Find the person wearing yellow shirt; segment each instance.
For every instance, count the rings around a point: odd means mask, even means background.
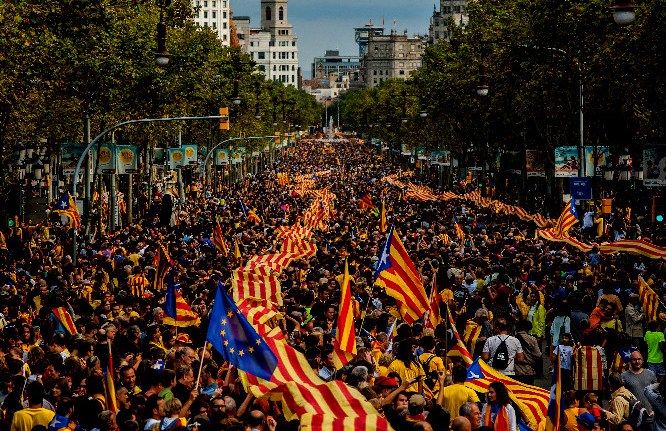
[[[31,383],[26,387],[29,407],[18,411],[14,414],[11,426],[11,431],[31,431],[36,426],[41,425],[47,428],[56,413],[47,409],[42,406],[44,395],[44,386],[40,383],[36,381]]]
[[[480,401],[475,391],[464,386],[467,376],[467,369],[463,366],[460,365],[453,367],[451,374],[453,384],[441,388],[439,399],[442,399],[442,406],[450,412],[454,412],[450,415],[452,421],[459,410],[461,406],[468,402],[473,402],[478,403]]]
[[[419,360],[427,377],[433,376],[433,371],[436,376],[436,372],[445,370],[445,367],[443,359],[434,353],[435,347],[435,340],[433,336],[427,335],[429,336],[423,336],[420,340],[420,344],[424,352],[419,356]],[[427,384],[434,394],[439,390],[439,386],[435,380],[432,384]],[[432,379],[427,380],[432,382]]]
[[[384,332],[380,332],[376,337],[374,342],[372,343],[373,347],[372,351],[372,355],[374,358],[376,363],[378,363],[381,356],[386,353],[388,348],[390,344],[388,334]]]
[[[407,392],[423,393],[423,379],[425,376],[424,370],[414,354],[417,344],[413,338],[406,338],[397,343],[397,348],[395,352],[395,359],[389,366],[388,371],[397,373],[402,382],[416,379],[420,377],[419,381],[415,380],[407,389]]]
[[[529,291],[528,294],[527,286],[523,286],[522,293],[516,296],[516,304],[521,313],[523,320],[529,320],[532,324],[532,329],[530,334],[539,340],[544,338],[545,334],[546,318],[546,311],[544,305],[545,299],[543,293],[534,289]],[[527,292],[527,302],[522,298]]]

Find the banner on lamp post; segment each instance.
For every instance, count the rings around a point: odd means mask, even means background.
[[[185,157],[183,148],[168,148],[168,159],[169,169],[177,169],[183,167]]]
[[[158,167],[162,167],[165,165],[166,161],[166,153],[164,148],[153,148],[153,154],[152,165]]]
[[[117,145],[116,148],[116,153],[117,159],[116,166],[116,170],[118,174],[133,174],[138,173],[137,164],[137,151],[136,146],[126,145]]]
[[[93,157],[97,162],[97,174],[115,174],[117,168],[116,145],[112,143],[106,143],[104,144],[100,144]]]
[[[585,176],[589,177],[598,176],[602,176],[603,168],[607,166],[607,162],[609,157],[609,149],[605,146],[595,146],[597,147],[587,146],[585,150],[586,163],[585,168]]]
[[[193,144],[186,144],[182,146],[184,154],[184,159],[183,164],[184,166],[191,165],[198,165],[198,150],[197,145]]]
[[[643,182],[644,186],[652,187],[657,186],[666,186],[666,145],[661,145],[659,146],[647,146],[643,151]]]
[[[227,149],[216,149],[215,152],[215,164],[216,166],[220,166],[227,165],[229,162],[229,150]]]
[[[526,150],[526,173],[527,177],[545,177],[545,155],[543,151],[535,150]]]
[[[61,143],[61,157],[63,172],[64,175],[73,175],[78,161],[83,153],[85,146],[80,143],[64,142],[66,143]]]
[[[450,151],[446,150],[438,150],[436,151],[432,151],[430,155],[431,162],[433,165],[450,166],[451,164],[451,155]]]
[[[556,147],[554,152],[555,154],[555,177],[577,177],[580,163],[578,151],[578,148],[574,146],[568,146],[564,147]]]

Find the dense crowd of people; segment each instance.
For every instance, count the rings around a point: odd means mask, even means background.
[[[468,326],[478,330],[465,340],[470,354],[520,382],[550,386],[551,364],[560,363],[564,394],[565,430],[666,430],[666,400],[664,320],[647,321],[636,282],[640,275],[666,303],[666,262],[628,254],[582,253],[568,246],[536,238],[536,225],[459,199],[423,202],[404,198],[404,192],[383,180],[399,168],[355,139],[336,142],[304,141],[268,173],[244,177],[241,181],[212,190],[199,187],[183,201],[162,206],[162,190],[155,189],[155,203],[142,218],[116,232],[97,232],[81,240],[76,263],[72,258],[72,230],[54,213],[41,224],[21,223],[5,232],[6,246],[0,252],[0,375],[1,429],[14,431],[121,430],[180,431],[297,430],[298,421],[287,421],[280,402],[253,398],[236,368],[222,361],[217,352],[202,348],[218,282],[229,289],[232,270],[241,264],[231,251],[226,257],[215,248],[210,236],[217,219],[229,244],[238,243],[242,261],[276,250],[276,228],[297,223],[313,197],[297,191],[295,184],[277,185],[276,172],[288,173],[291,178],[328,170],[328,174],[312,177],[316,189],[326,188],[337,197],[326,228],[314,233],[317,255],[294,263],[280,275],[284,304],[278,326],[324,382],[337,379],[358,390],[397,431],[446,430],[517,430],[526,423],[504,384],[493,382],[485,395],[464,386],[468,376],[463,358],[453,352],[449,325],[398,324],[395,300],[373,284],[379,253],[386,237],[380,230],[380,206],[385,201],[388,223],[395,226],[428,291],[436,285],[443,310],[446,303],[462,336]],[[357,355],[347,366],[335,369],[332,347],[340,297],[339,277],[348,261],[356,310]],[[156,258],[161,244],[169,251],[180,292],[202,322],[197,326],[178,328],[164,324],[164,291],[156,289]],[[574,351],[581,346],[595,347],[601,358],[606,391],[574,391]],[[619,374],[613,364],[615,352],[631,346],[628,369]],[[72,335],[52,311],[62,307],[70,313],[77,331]],[[248,221],[241,207],[241,200],[261,217],[261,223]],[[108,374],[114,374],[117,411],[111,409]],[[663,245],[664,231],[645,229],[640,233]],[[358,200],[367,195],[376,208],[359,208]],[[428,185],[433,178],[418,175],[409,179]],[[455,234],[453,219],[463,227],[464,239]],[[110,362],[114,373],[105,372]]]

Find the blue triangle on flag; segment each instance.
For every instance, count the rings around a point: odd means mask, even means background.
[[[478,359],[468,366],[467,371],[467,381],[481,379],[485,378],[485,376],[481,369]]]

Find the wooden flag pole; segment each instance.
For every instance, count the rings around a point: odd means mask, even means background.
[[[206,349],[206,341],[204,341],[203,351],[202,352],[200,360],[200,365],[194,390],[198,389],[199,385],[200,378],[202,371],[203,365]]]

